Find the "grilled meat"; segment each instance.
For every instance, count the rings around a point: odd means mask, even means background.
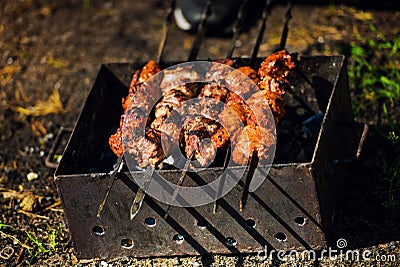
[[[123,153],[122,135],[121,128],[118,128],[115,133],[110,136],[109,141],[109,145],[114,154],[118,157],[121,157]]]
[[[126,138],[124,147],[126,150],[125,152],[134,157],[137,162],[140,168],[144,168],[150,164],[155,166],[165,158],[164,153],[162,149],[161,142],[160,133],[150,127],[146,127],[145,134],[144,136],[135,136],[125,135],[124,138]]]
[[[156,62],[151,60],[140,70],[136,71],[132,79],[127,97],[123,99],[122,104],[125,114],[121,116],[120,127],[109,139],[109,143],[112,150],[118,157],[124,153],[124,140],[126,152],[136,157],[140,167],[144,167],[148,164],[155,165],[165,158],[161,143],[161,134],[174,135],[179,132],[179,140],[187,157],[194,157],[200,166],[204,166],[212,161],[216,154],[216,149],[222,149],[232,145],[232,156],[235,163],[242,165],[246,164],[250,155],[256,150],[260,163],[269,159],[269,153],[276,141],[272,131],[274,123],[278,122],[284,115],[284,98],[286,89],[289,84],[287,78],[290,72],[296,66],[290,54],[283,50],[269,56],[263,61],[257,71],[248,66],[239,67],[236,71],[229,71],[220,64],[213,65],[208,71],[205,76],[208,83],[200,87],[198,82],[200,78],[197,72],[181,66],[174,69],[165,70],[159,80],[150,85],[148,79],[161,70]],[[186,117],[181,128],[173,119],[169,119],[174,109],[180,109],[180,115]],[[234,61],[229,59],[217,62],[230,66],[234,66]],[[160,97],[150,117],[144,115]],[[186,105],[186,110],[182,110],[184,102],[194,98],[198,101]],[[271,108],[274,119],[272,122],[266,104]],[[253,81],[255,85],[249,85],[246,76]],[[229,88],[240,88],[240,92],[228,90]],[[145,133],[137,133],[138,129],[145,129]],[[225,105],[217,104],[222,101]]]
[[[249,66],[243,66],[236,69],[239,71],[240,71],[253,81],[256,86],[259,82],[259,78],[257,73],[254,69]]]
[[[275,144],[275,140],[274,136],[269,129],[263,127],[255,126],[250,126],[248,125],[243,128],[237,131],[233,138],[233,143],[232,157],[234,162],[242,166],[247,165],[249,158],[254,150],[256,151],[260,162],[262,163],[269,159],[269,155],[268,153],[271,148]]]
[[[226,105],[231,109],[236,112],[237,115],[243,123],[245,123],[251,111],[249,107],[241,97],[231,91],[230,91],[226,101]]]
[[[129,88],[127,97],[123,98],[122,101],[122,106],[125,112],[128,107],[131,100],[139,85],[143,83],[156,74],[161,71],[161,69],[157,63],[153,60],[149,60],[141,69],[136,70],[132,78]]]
[[[205,76],[206,81],[211,82],[218,82],[223,84],[227,75],[228,74],[227,69],[224,65],[228,65],[228,66],[232,67],[234,63],[234,61],[230,59],[224,59],[226,60],[214,61],[217,63],[221,63],[212,65],[210,69],[207,72]]]
[[[145,110],[150,108],[153,99],[149,98],[147,95],[155,97],[160,94],[156,86],[143,85],[147,80],[161,70],[157,63],[153,60],[151,60],[141,69],[136,71],[133,76],[127,96],[122,101],[122,106],[125,111],[120,120],[120,126],[116,131],[116,133],[110,136],[109,141],[110,148],[119,158],[124,152],[124,143],[128,153],[137,156],[151,156],[152,160],[149,161],[155,162],[159,161],[158,158],[162,158],[162,154],[160,150],[161,146],[156,134],[149,134],[154,130],[146,129],[145,137],[138,138],[135,136],[142,136],[136,132],[138,129],[143,128],[149,123]],[[145,162],[143,157],[137,157],[138,159],[139,166],[144,166]],[[153,92],[148,92],[149,88],[155,91]]]
[[[261,64],[258,70],[258,74],[261,79],[260,83],[260,87],[263,88],[262,83],[264,80],[272,78],[280,80],[282,79],[286,79],[289,74],[291,70],[295,68],[295,64],[293,59],[291,55],[285,50],[280,51],[275,53],[265,58],[265,59]]]
[[[216,147],[217,149],[226,147],[229,143],[229,134],[227,130],[223,127],[222,126],[217,129],[217,130],[211,137],[212,144],[213,143]]]
[[[256,86],[258,83],[259,79],[256,71],[248,66],[242,66],[244,67],[240,67],[236,70],[231,72],[225,77],[226,79],[226,83],[229,89],[234,88],[239,89],[239,92],[234,92],[243,97],[250,95],[258,91],[258,87]],[[247,82],[249,77],[254,83],[255,84],[251,84]]]
[[[162,81],[160,85],[163,95],[167,94],[172,90],[179,91],[183,94],[188,98],[194,98],[197,94],[196,87],[188,85],[194,82],[198,82],[200,78],[198,73],[194,70],[190,70],[191,66],[179,66],[174,69],[170,69],[164,70],[164,75]]]
[[[199,95],[199,97],[207,97],[212,98],[218,101],[224,102],[225,101],[229,91],[225,86],[221,86],[221,85],[215,82],[210,82],[212,83],[207,83],[202,89]]]
[[[282,50],[267,57],[261,64],[258,70],[258,74],[260,78],[259,86],[264,96],[271,108],[273,112],[276,122],[280,120],[284,116],[285,112],[283,105],[284,96],[288,83],[287,78],[291,70],[295,68],[295,64],[293,59],[291,55],[286,51]]]
[[[198,161],[201,166],[205,166],[207,163],[211,163],[215,156],[215,152],[214,145],[210,142],[202,142],[205,138],[209,138],[214,135],[217,131],[219,127],[216,122],[210,119],[200,116],[190,117],[185,121],[183,128],[183,133],[185,144],[185,152],[187,157],[190,157],[194,152],[194,158]]]
[[[160,102],[155,106],[154,119],[150,126],[151,127],[162,132],[165,132],[165,129],[162,128],[163,124],[168,116],[169,116],[172,110],[177,107],[183,102],[187,100],[188,100],[187,96],[179,90],[172,89],[167,93],[164,96]]]

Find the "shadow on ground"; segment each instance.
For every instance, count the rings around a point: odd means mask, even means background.
[[[400,239],[400,207],[398,198],[399,192],[394,191],[390,192],[390,178],[388,173],[381,170],[389,170],[396,171],[396,166],[394,161],[397,148],[382,134],[389,131],[380,127],[372,127],[366,140],[361,157],[359,161],[348,166],[344,187],[343,195],[338,196],[338,200],[343,199],[341,212],[337,216],[336,240],[340,238],[345,238],[348,242],[348,248],[361,248],[381,244]]]

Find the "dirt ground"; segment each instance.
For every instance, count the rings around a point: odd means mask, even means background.
[[[54,171],[43,164],[60,126],[74,126],[86,98],[94,82],[101,64],[117,62],[143,62],[156,57],[167,1],[154,0],[142,1],[114,1],[84,0],[62,1],[5,0],[0,3],[0,200],[0,247],[1,253],[0,266],[23,266],[30,264],[37,266],[108,266],[125,266],[129,265],[144,266],[200,265],[231,266],[241,262],[250,266],[262,265],[251,256],[235,257],[216,256],[209,261],[199,258],[133,259],[129,258],[117,261],[99,261],[92,263],[80,263],[76,261],[60,202],[53,179]],[[345,53],[345,46],[357,40],[357,36],[373,36],[369,25],[374,23],[387,37],[399,35],[400,13],[393,1],[383,1],[380,8],[355,6],[351,0],[347,4],[317,5],[302,2],[293,6],[286,49],[301,55],[329,55]],[[398,266],[400,259],[400,232],[398,224],[400,217],[398,208],[387,208],[382,205],[382,200],[385,196],[380,187],[376,172],[368,163],[376,153],[386,153],[386,142],[372,133],[367,140],[364,164],[351,166],[349,174],[355,178],[349,181],[349,192],[342,192],[350,204],[343,209],[344,218],[339,226],[343,235],[354,248],[369,248],[380,253],[397,255],[398,262],[385,262],[377,266]],[[271,13],[259,55],[268,55],[279,43],[284,19],[285,5],[277,5]],[[194,37],[173,27],[167,47],[165,60],[186,60]],[[223,58],[230,44],[227,38],[209,37],[202,43],[199,59]],[[250,56],[260,22],[253,25],[240,36],[234,56]],[[325,259],[321,261],[301,263],[306,266],[356,266],[351,262],[336,262]],[[56,234],[53,245],[44,237]],[[34,240],[46,240],[46,246],[39,246]]]

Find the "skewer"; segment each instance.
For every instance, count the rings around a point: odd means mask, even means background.
[[[139,187],[131,206],[130,211],[130,219],[133,220],[139,212],[144,200],[145,196],[146,196],[146,192],[151,182],[155,169],[153,166],[148,166],[145,171],[143,188]],[[159,46],[157,58],[157,62],[160,63],[164,54],[165,50],[166,43],[168,38],[170,27],[172,19],[172,15],[175,7],[176,0],[172,0],[168,12],[166,19],[163,26],[163,36]]]
[[[121,156],[117,159],[117,164],[116,162],[115,166],[110,175],[110,183],[107,188],[107,191],[100,205],[99,206],[97,214],[97,217],[100,218],[102,210],[104,209],[104,207],[109,195],[114,183],[117,174],[120,170],[122,166],[123,160],[123,156]]]
[[[233,36],[231,41],[231,45],[226,55],[226,58],[232,58],[234,51],[236,47],[236,42],[238,38],[239,37],[241,24],[244,18],[243,16],[244,12],[244,8],[245,8],[248,2],[248,0],[244,0],[241,5],[238,12],[237,17],[233,26]],[[228,147],[225,157],[223,166],[223,170],[225,170],[229,162],[230,152],[230,147]],[[217,196],[221,194],[221,190],[222,190],[225,179],[221,179],[221,180],[218,186],[217,192]],[[213,214],[216,214],[218,207],[218,199],[216,199],[213,204]]]
[[[248,166],[248,172],[246,177],[244,186],[241,199],[240,198],[239,210],[242,212],[247,202],[249,191],[249,187],[251,183],[252,179],[254,175],[255,169],[257,166],[258,161],[258,157],[256,151],[254,150],[251,157],[250,163]]]
[[[165,47],[168,37],[173,11],[175,7],[176,0],[172,0],[168,12],[166,19],[163,26],[163,36],[160,42],[157,58],[157,62],[161,62],[163,55],[164,55]],[[97,216],[99,219],[109,196],[111,190],[115,181],[117,173],[122,169],[123,159],[123,154],[117,160],[116,164],[110,175],[111,182],[108,186],[107,191],[98,209]],[[144,190],[139,187],[138,191],[135,197],[135,199],[132,205],[131,212],[131,219],[133,219],[139,210],[142,204],[145,194]],[[150,177],[146,176],[145,185],[150,183],[153,172],[152,171]],[[134,214],[132,218],[132,208],[138,207],[136,213],[134,209]]]
[[[262,13],[262,22],[260,30],[256,40],[256,43],[253,50],[251,58],[250,66],[254,66],[258,53],[264,34],[266,26],[266,22],[267,18],[270,8],[270,6],[272,2],[271,0],[267,0]]]
[[[175,202],[175,200],[179,192],[179,189],[183,183],[186,176],[188,170],[190,166],[191,160],[193,157],[196,151],[194,150],[191,155],[191,156],[187,158],[182,172],[177,185],[178,186],[174,191],[172,197],[172,198]],[[168,205],[164,215],[164,220],[166,220],[168,216],[169,212],[171,208],[171,205]]]
[[[280,42],[279,50],[281,50],[285,49],[289,28],[288,26],[289,22],[292,18],[291,12],[292,6],[292,2],[288,0],[285,15],[285,20],[283,29]],[[296,101],[298,101],[306,110],[312,114],[315,114],[315,111],[300,97],[289,87],[288,89],[287,87],[287,91],[292,94]],[[295,71],[297,71],[305,81],[313,87],[313,85],[311,81],[301,72],[296,68]]]
[[[196,59],[198,54],[199,48],[202,42],[205,32],[205,23],[210,14],[211,6],[213,2],[213,0],[207,0],[206,4],[204,8],[201,16],[201,20],[197,28],[196,36],[191,48],[189,56],[187,60],[188,61],[192,61]],[[173,193],[172,198],[175,202],[175,200],[179,192],[179,188],[183,183],[190,165],[191,160],[193,157],[195,153],[195,151],[193,151],[190,157],[187,158],[180,178],[178,181],[178,186]],[[164,215],[164,216],[165,221],[168,217],[171,206],[169,204]]]
[[[285,21],[281,37],[280,44],[280,50],[283,50],[285,47],[289,29],[288,26],[288,24],[291,18],[292,18],[291,11],[292,5],[291,1],[288,1],[287,6],[286,12],[285,15]]]
[[[211,7],[213,0],[207,0],[206,5],[203,10],[201,17],[201,20],[198,26],[194,42],[193,42],[191,50],[188,58],[187,61],[192,61],[196,59],[198,54],[199,48],[202,42],[205,32],[205,23],[207,19],[210,12]]]
[[[164,22],[163,27],[163,35],[159,46],[158,53],[156,61],[159,63],[160,63],[163,57],[165,51],[165,47],[169,33],[170,27],[170,25],[172,21],[172,15],[175,8],[176,0],[172,0],[171,3],[170,8],[169,6],[168,11],[166,19]]]
[[[248,0],[244,0],[241,5],[238,12],[237,17],[233,26],[233,37],[232,39],[230,48],[227,53],[226,58],[232,58],[234,50],[235,50],[236,46],[236,42],[239,36],[240,32],[240,27],[243,20],[244,9],[247,4]]]
[[[140,210],[148,188],[152,179],[155,169],[153,166],[148,166],[145,170],[144,179],[145,179],[143,187],[139,187],[130,209],[130,219],[133,220]]]
[[[230,147],[228,147],[225,157],[224,161],[223,170],[225,170],[229,161],[228,160],[230,157]],[[217,196],[221,195],[221,193],[223,186],[225,182],[225,176],[223,176],[220,181],[219,186],[218,184]],[[213,207],[213,214],[216,214],[218,207],[218,200],[217,198],[214,202]]]
[[[254,150],[251,157],[250,162],[248,166],[248,172],[246,177],[241,199],[239,203],[239,210],[242,212],[247,202],[249,191],[249,187],[251,183],[254,173],[258,163],[258,156],[256,151]],[[252,54],[250,62],[250,66],[254,68],[256,61],[259,50],[265,31],[267,18],[270,11],[271,5],[275,0],[267,0],[264,7],[262,14],[262,22]]]

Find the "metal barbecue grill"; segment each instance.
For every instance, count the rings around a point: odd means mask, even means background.
[[[355,126],[351,114],[351,107],[344,56],[299,57],[297,70],[288,77],[291,87],[285,101],[287,114],[277,127],[278,141],[275,160],[265,181],[256,191],[248,193],[246,207],[239,211],[239,201],[247,185],[244,177],[235,188],[218,201],[218,210],[213,214],[214,204],[191,208],[173,207],[164,220],[168,206],[147,196],[140,211],[132,221],[129,217],[130,206],[139,188],[126,169],[116,173],[116,178],[110,189],[110,177],[117,159],[108,146],[108,139],[118,125],[122,113],[121,98],[126,95],[133,73],[143,63],[118,63],[102,65],[95,82],[76,124],[55,174],[55,179],[62,202],[76,255],[78,259],[113,258],[124,256],[148,257],[153,256],[223,254],[251,253],[267,249],[284,250],[324,249],[336,238],[332,226],[339,201],[337,197],[341,183],[340,163],[350,161],[359,154],[366,131],[361,135]],[[238,64],[258,67],[264,58],[256,57],[262,40],[271,3],[267,1],[264,10],[259,34],[251,58],[235,58]],[[201,185],[213,180],[225,170],[222,166],[210,168],[194,173],[188,173],[184,185]],[[212,2],[208,0],[188,60],[195,60],[204,34],[204,23],[209,15]],[[164,68],[181,62],[161,62],[172,18],[173,2],[166,20],[157,59]],[[234,32],[227,56],[232,57],[235,42],[239,36],[243,11],[247,1],[243,3],[234,26]],[[183,170],[158,170],[165,179],[176,183]],[[285,46],[291,7],[290,3],[286,12],[280,48]],[[97,217],[99,206],[109,188],[110,191],[101,214]],[[143,176],[141,171],[134,175]],[[52,157],[54,148],[48,158]],[[232,168],[231,175],[236,174]]]

